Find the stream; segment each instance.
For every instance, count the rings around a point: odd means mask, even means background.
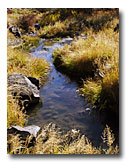
[[[53,63],[52,58],[52,53],[56,47],[62,47],[65,43],[69,44],[72,42],[72,38],[62,38],[62,40],[60,41],[47,40],[43,39],[42,40],[37,48],[31,50],[31,54],[35,57],[44,58],[50,63],[50,72],[48,81],[42,86],[40,88],[41,99],[42,101],[32,109],[29,115],[28,121],[28,125],[35,125],[42,126],[46,125],[51,122],[53,122],[65,132],[69,130],[74,129],[80,130],[80,134],[81,133],[88,137],[90,141],[92,141],[95,146],[99,146],[102,141],[101,136],[103,131],[105,127],[101,122],[98,116],[91,111],[91,107],[87,99],[83,98],[78,92],[78,86],[77,82],[71,80],[70,78],[63,74],[57,71]]]

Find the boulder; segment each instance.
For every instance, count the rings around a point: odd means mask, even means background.
[[[39,87],[39,80],[35,78],[31,77],[28,77],[22,74],[13,74],[8,76],[8,86],[9,94],[16,97],[16,99],[20,100],[19,101],[19,104],[25,104],[22,106],[26,107],[30,105],[30,104],[34,104],[38,103],[40,98]]]
[[[13,27],[15,26],[11,26],[8,28],[11,33],[15,35],[15,37],[21,38],[21,33],[19,29],[20,28]]]

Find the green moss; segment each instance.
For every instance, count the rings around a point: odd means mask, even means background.
[[[23,50],[28,51],[32,48],[37,47],[39,44],[41,39],[38,37],[34,37],[25,35],[21,38],[23,39],[22,46],[22,48]]]

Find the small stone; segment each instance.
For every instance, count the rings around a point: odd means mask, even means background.
[[[91,109],[90,108],[86,108],[85,111],[91,111]]]
[[[79,132],[80,131],[78,131],[75,129],[70,130],[75,134]]]

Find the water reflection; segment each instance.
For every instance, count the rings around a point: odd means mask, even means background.
[[[82,98],[76,91],[78,86],[76,82],[75,81],[71,81],[67,76],[62,74],[56,70],[53,64],[52,59],[52,54],[53,50],[57,47],[63,47],[64,42],[68,41],[68,45],[72,40],[68,40],[62,39],[62,42],[58,41],[59,42],[50,41],[46,40],[41,42],[39,47],[36,47],[38,48],[32,50],[32,54],[37,57],[42,57],[49,61],[51,68],[52,68],[49,79],[44,86],[41,87],[40,91],[43,104],[39,106],[40,105],[36,106],[30,114],[30,116],[28,120],[28,125],[34,124],[37,125],[42,126],[51,122],[53,122],[56,124],[65,131],[75,128],[80,130],[82,134],[85,134],[90,140],[94,142],[95,145],[99,145],[101,141],[101,135],[104,128],[99,119],[98,116],[94,115],[91,111],[86,111],[86,108],[91,107],[88,103],[87,99]]]

